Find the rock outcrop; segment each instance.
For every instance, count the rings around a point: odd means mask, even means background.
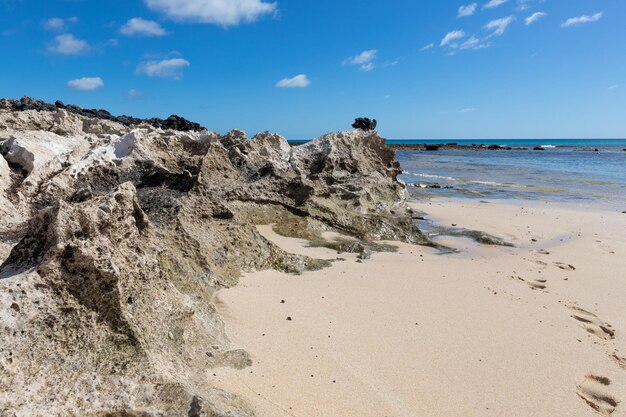
[[[0,416],[252,416],[243,400],[213,387],[211,377],[214,367],[247,367],[251,360],[245,351],[233,350],[211,300],[216,290],[236,284],[241,272],[271,268],[292,273],[326,267],[328,262],[287,253],[259,234],[256,224],[276,224],[277,232],[314,239],[327,229],[349,234],[366,244],[375,240],[400,240],[413,243],[427,243],[415,225],[405,204],[406,190],[396,177],[401,172],[393,152],[375,132],[356,131],[329,134],[292,149],[282,136],[265,132],[248,139],[239,129],[222,136],[205,130],[181,132],[146,123],[129,126],[113,119],[87,116],[59,107],[18,111],[6,106],[0,112],[0,305]]]
[[[148,124],[156,128],[169,129],[181,131],[201,131],[206,129],[200,125],[177,115],[172,115],[166,119],[155,118],[145,119],[141,119],[124,115],[120,116],[114,116],[106,110],[87,109],[74,105],[65,105],[62,101],[57,101],[53,104],[28,97],[24,97],[19,100],[4,99],[0,100],[0,110],[16,112],[25,111],[39,111],[54,112],[60,110],[65,110],[69,113],[75,114],[89,118],[112,121],[127,126],[135,126],[143,124]]]

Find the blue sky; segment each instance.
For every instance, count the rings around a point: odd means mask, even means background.
[[[179,114],[222,133],[238,126],[251,134],[264,130],[276,131],[292,139],[308,139],[329,131],[347,129],[356,115],[378,118],[380,133],[390,138],[624,138],[626,133],[626,0],[385,0],[107,0],[0,0],[0,96],[18,98],[26,94],[49,101],[57,100],[142,117]]]

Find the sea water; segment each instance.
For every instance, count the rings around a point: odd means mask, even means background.
[[[485,144],[529,148],[525,150],[471,150],[408,151],[398,150],[397,156],[403,170],[400,178],[407,183],[412,194],[418,197],[443,195],[476,198],[496,198],[574,201],[586,206],[597,203],[626,211],[626,140],[517,140],[473,141],[454,141],[460,145]],[[445,141],[406,140],[396,141],[389,140],[389,144],[437,144],[454,142],[449,140]],[[537,146],[542,147],[543,151],[533,150]],[[435,185],[442,188],[426,188]]]

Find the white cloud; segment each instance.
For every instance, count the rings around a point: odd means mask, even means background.
[[[607,90],[609,90],[609,91],[617,89],[620,86],[618,85],[612,85],[608,87]]]
[[[492,36],[495,35],[499,36],[503,35],[508,26],[514,21],[514,16],[513,15],[499,19],[493,20],[488,23],[483,27],[487,30],[493,30]]]
[[[457,16],[458,18],[463,17],[472,16],[476,10],[477,8],[477,3],[471,3],[473,4],[461,6],[459,7]]]
[[[366,50],[355,56],[347,58],[343,61],[342,65],[358,65],[362,71],[370,71],[375,68],[374,60],[376,59],[378,51],[373,49],[371,50]]]
[[[252,22],[264,15],[275,12],[277,8],[277,3],[270,3],[259,0],[143,0],[151,10],[159,12],[176,21],[183,22],[216,24],[223,26],[233,26],[241,23]]]
[[[489,9],[498,7],[503,4],[507,2],[509,0],[491,0],[483,6],[483,9]]]
[[[456,30],[454,31],[448,32],[442,40],[441,39],[440,46],[442,47],[447,45],[456,40],[464,38],[467,35],[461,30]]]
[[[120,29],[120,33],[127,36],[132,36],[136,35],[141,36],[165,36],[167,33],[157,22],[145,20],[141,18],[132,18],[125,23]]]
[[[369,62],[360,66],[360,69],[363,71],[367,72],[372,71],[375,67],[375,66],[373,62]]]
[[[304,88],[310,85],[310,80],[308,79],[306,74],[300,74],[290,78],[285,78],[281,80],[276,83],[276,87],[283,88]]]
[[[55,37],[53,41],[49,44],[48,49],[49,52],[65,55],[78,55],[84,53],[89,49],[89,44],[85,41],[77,38],[71,34],[63,34]]]
[[[166,59],[158,61],[144,61],[139,64],[136,70],[137,73],[146,75],[150,77],[167,78],[177,80],[182,79],[182,70],[190,65],[189,61],[181,58],[174,58],[170,59]]]
[[[128,97],[132,99],[133,98],[137,98],[143,96],[144,93],[141,91],[133,89],[132,89],[128,91]]]
[[[396,66],[400,62],[399,59],[398,59],[391,61],[387,61],[382,64],[383,67],[392,67]]]
[[[490,47],[492,45],[489,43],[484,43],[474,36],[471,36],[470,38],[459,45],[459,49],[464,50],[478,50]]]
[[[469,113],[476,111],[476,109],[474,108],[462,108],[464,109],[445,111],[441,111],[437,113],[440,115],[444,115],[460,113],[462,114]]]
[[[541,12],[537,12],[529,16],[525,19],[525,23],[527,26],[530,25],[547,16],[547,13]]]
[[[85,77],[83,78],[71,80],[67,82],[67,86],[70,90],[79,91],[93,91],[103,87],[105,82],[99,77]]]
[[[435,44],[433,43],[431,43],[421,48],[420,51],[424,51],[429,50],[433,48],[434,48]]]
[[[491,43],[480,39],[472,35],[471,37],[459,44],[455,42],[449,45],[450,49],[447,54],[448,56],[452,56],[456,55],[459,51],[470,50],[478,50],[490,47]]]
[[[60,18],[51,18],[43,22],[43,27],[48,30],[61,30],[65,29],[65,20]]]
[[[42,25],[44,29],[54,31],[62,31],[66,29],[69,23],[74,23],[78,21],[78,18],[72,17],[66,19],[55,17],[43,21]]]
[[[603,11],[590,16],[586,15],[577,17],[573,17],[568,19],[560,25],[563,28],[573,26],[579,24],[595,22],[599,21],[603,15]]]

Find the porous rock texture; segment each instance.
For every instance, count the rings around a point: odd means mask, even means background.
[[[223,136],[210,132],[164,130],[146,123],[132,128],[110,120],[88,117],[63,110],[0,110],[0,354],[0,416],[191,416],[240,417],[253,415],[243,400],[212,386],[209,379],[216,367],[246,368],[252,362],[247,352],[232,348],[212,301],[215,290],[235,285],[241,272],[271,268],[291,273],[326,267],[328,262],[287,253],[260,235],[256,224],[277,224],[277,229],[292,235],[319,236],[322,230],[340,231],[364,241],[397,240],[425,244],[425,238],[415,227],[405,203],[406,189],[396,178],[400,170],[393,153],[375,132],[355,131],[329,134],[293,149],[279,134],[261,133],[250,140],[238,129]]]

